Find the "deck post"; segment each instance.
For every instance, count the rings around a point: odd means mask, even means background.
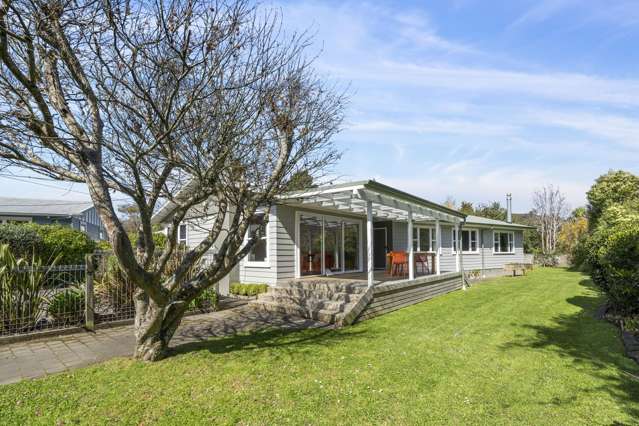
[[[436,236],[435,265],[436,275],[440,275],[441,273],[440,268],[441,246],[441,228],[439,219],[437,219],[436,222]]]
[[[414,281],[415,277],[414,251],[413,238],[413,218],[412,211],[409,207],[408,214],[408,254],[409,252],[408,261],[409,279]]]
[[[367,231],[367,281],[368,287],[373,287],[374,276],[373,253],[373,222],[372,201],[368,200],[366,203]]]
[[[460,260],[459,239],[459,222],[455,222],[455,245],[457,249],[455,253],[456,259],[456,272],[460,272]]]

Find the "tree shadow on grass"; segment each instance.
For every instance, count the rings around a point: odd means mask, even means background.
[[[272,314],[246,308],[236,310],[227,317],[216,318],[209,321],[195,324],[190,324],[180,329],[179,334],[174,340],[170,355],[173,356],[203,350],[216,354],[265,348],[280,348],[295,352],[303,351],[319,345],[324,347],[339,344],[347,340],[358,339],[372,339],[374,333],[371,329],[353,328],[336,329],[326,324],[310,320]]]
[[[553,324],[549,326],[534,324],[516,326],[534,331],[534,336],[526,335],[519,335],[516,341],[503,345],[501,349],[527,348],[550,351],[572,360],[575,367],[582,367],[605,384],[584,391],[593,393],[606,392],[633,418],[639,418],[639,369],[635,363],[625,355],[622,343],[614,326],[598,318],[597,312],[605,300],[590,279],[584,279],[579,284],[591,290],[589,294],[568,298],[566,302],[581,308],[579,312],[569,315],[563,314],[553,318]],[[549,402],[558,405],[572,403],[558,398]]]

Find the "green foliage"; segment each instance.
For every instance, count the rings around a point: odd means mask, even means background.
[[[29,259],[16,258],[7,244],[0,244],[0,332],[17,332],[33,328],[36,324],[37,320],[43,316],[51,290],[46,287],[46,279],[51,266],[57,264],[58,258],[51,259],[49,267],[45,267],[40,259],[34,256]]]
[[[268,284],[250,284],[232,283],[229,290],[231,294],[245,296],[255,296],[259,294],[264,293],[268,291]]]
[[[0,226],[0,244],[7,244],[13,256],[24,259],[29,258],[35,254],[39,256],[45,251],[43,238],[37,231],[38,225],[32,224],[4,224]]]
[[[60,225],[41,225],[29,223],[27,224],[10,224],[0,225],[0,243],[8,244],[15,257],[26,259],[37,258],[46,263],[57,257],[60,264],[83,264],[85,255],[94,251],[97,245],[84,232]]]
[[[135,290],[135,286],[131,284],[120,267],[117,258],[113,255],[106,254],[98,260],[100,263],[97,268],[94,280],[94,290],[98,301],[111,307],[116,313],[132,309],[133,303],[133,297]]]
[[[57,321],[67,324],[76,324],[81,323],[84,317],[85,303],[85,291],[80,287],[73,288],[68,288],[58,292],[51,298],[48,309],[48,313]]]
[[[463,201],[462,200],[459,210],[462,213],[468,215],[473,215],[475,214],[475,210],[472,203],[473,202]]]
[[[60,225],[37,225],[36,229],[43,239],[44,245],[44,251],[41,255],[43,260],[49,259],[59,255],[60,256],[59,263],[69,265],[84,264],[86,254],[91,253],[96,249],[96,243],[88,237],[86,233],[67,227]]]
[[[164,248],[167,239],[165,234],[161,232],[153,232],[153,240],[155,244],[157,250],[161,250]],[[138,232],[130,232],[128,235],[132,245],[135,249],[137,242],[138,236]]]
[[[302,170],[297,172],[292,175],[286,184],[286,191],[299,191],[315,187],[313,176],[306,170]]]
[[[639,177],[631,173],[620,170],[616,171],[611,170],[606,174],[599,177],[591,188],[587,193],[589,222],[590,230],[596,229],[601,216],[607,208],[617,204],[623,204],[639,200]]]
[[[496,220],[506,221],[507,215],[507,209],[501,206],[500,202],[496,201],[486,204],[482,204],[478,205],[475,209],[475,215]]]
[[[639,314],[639,213],[632,202],[627,205],[613,205],[607,208],[599,218],[599,224],[586,243],[586,258],[593,280],[608,296],[612,306],[618,314],[629,317]]]
[[[577,217],[573,216],[562,225],[559,233],[558,242],[558,248],[560,252],[568,254],[571,259],[571,263],[573,263],[574,252],[578,249],[579,242],[584,239],[588,232],[588,222],[585,216],[579,216]]]
[[[210,310],[216,311],[218,308],[218,296],[215,288],[209,288],[205,290],[190,303],[189,307],[191,310],[212,311]]]

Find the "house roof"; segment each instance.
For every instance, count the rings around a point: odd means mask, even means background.
[[[93,207],[93,203],[89,201],[55,200],[3,197],[0,197],[0,215],[19,216],[76,216]]]
[[[466,225],[475,225],[493,227],[501,227],[523,229],[534,229],[535,227],[533,226],[511,223],[504,221],[498,220],[477,216],[471,215],[466,216]]]

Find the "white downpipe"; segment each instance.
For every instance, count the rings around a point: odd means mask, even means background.
[[[440,275],[441,273],[440,263],[441,251],[441,228],[439,219],[437,219],[436,222],[436,250],[435,263],[436,275]]]
[[[373,256],[373,222],[372,201],[367,201],[366,204],[367,228],[367,281],[368,287],[372,287],[374,279]]]
[[[414,251],[413,240],[413,221],[412,210],[408,210],[408,252],[409,254],[408,259],[409,279],[411,280],[415,279]]]
[[[460,255],[459,238],[460,232],[459,227],[459,223],[455,223],[455,233],[456,259],[456,272],[460,272]]]

